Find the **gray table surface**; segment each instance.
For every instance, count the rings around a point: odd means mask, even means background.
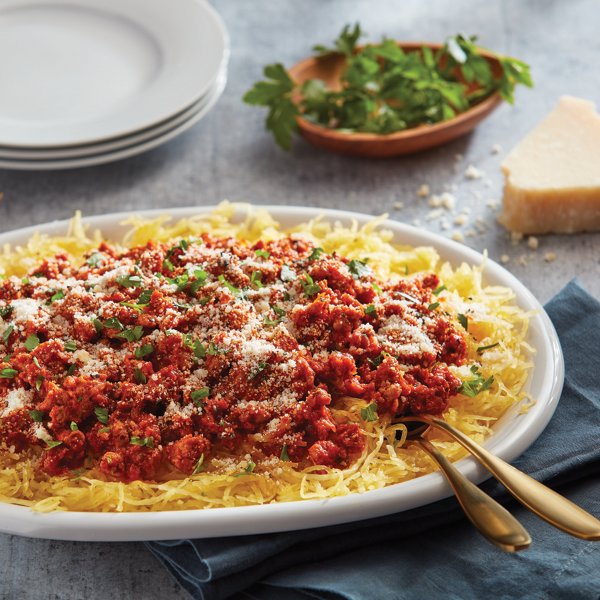
[[[214,2],[231,34],[232,51],[226,92],[214,110],[194,128],[169,143],[146,154],[117,163],[86,169],[56,172],[0,172],[0,231],[71,216],[77,208],[87,215],[148,208],[213,204],[225,200],[341,208],[376,214],[387,212],[394,218],[449,236],[458,230],[465,235],[465,243],[479,251],[487,249],[491,258],[510,257],[507,267],[544,302],[576,275],[596,297],[600,297],[600,234],[540,237],[538,250],[531,249],[525,241],[515,244],[494,219],[502,194],[501,159],[553,106],[561,94],[570,94],[600,102],[597,74],[600,45],[598,30],[599,5],[595,0],[495,0],[483,3],[472,0],[412,0],[371,2],[367,0],[279,0],[218,0]],[[452,33],[478,34],[481,44],[530,62],[536,85],[533,90],[518,90],[515,107],[504,105],[471,135],[446,146],[411,157],[383,160],[352,159],[324,153],[299,140],[290,154],[278,150],[263,128],[264,112],[241,103],[240,96],[260,76],[262,65],[279,60],[288,66],[308,54],[311,43],[332,41],[344,23],[358,20],[375,40],[384,35],[407,40],[440,40]],[[0,535],[0,599],[177,599],[187,597],[139,543],[67,543]],[[429,221],[431,206],[415,192],[425,182],[435,194],[448,190],[457,198],[456,210]],[[480,179],[468,180],[463,173],[472,164],[486,174]],[[454,217],[464,209],[470,210],[468,224],[455,226]],[[543,260],[547,251],[557,254],[553,263]],[[503,147],[500,153],[491,152],[495,144]]]

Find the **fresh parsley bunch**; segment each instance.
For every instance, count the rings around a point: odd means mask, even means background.
[[[384,38],[380,44],[370,44],[358,49],[357,42],[364,35],[357,23],[353,28],[346,25],[332,48],[317,45],[313,49],[317,57],[336,53],[346,57],[346,67],[341,77],[341,90],[329,90],[321,80],[309,80],[300,85],[294,81],[281,63],[266,66],[264,70],[265,80],[258,82],[242,97],[247,104],[269,107],[266,126],[273,134],[277,143],[286,150],[290,148],[293,134],[297,131],[296,117],[301,116],[325,127],[343,131],[387,134],[424,124],[431,124],[449,119],[473,106],[498,90],[506,101],[513,103],[515,86],[521,83],[531,88],[532,82],[528,64],[513,58],[499,57],[500,73],[495,74],[475,44],[476,38],[459,35],[449,38],[441,49],[436,52],[425,46],[418,52],[405,52],[393,40]]]

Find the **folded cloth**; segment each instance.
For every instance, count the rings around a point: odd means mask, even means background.
[[[218,600],[232,597],[241,600],[309,599],[336,600],[393,600],[507,598],[600,598],[600,544],[578,540],[551,527],[515,502],[494,479],[482,485],[487,492],[503,501],[530,532],[534,541],[528,550],[515,554],[503,553],[478,535],[464,517],[453,497],[419,508],[384,517],[330,527],[263,535],[147,543],[148,547],[193,599]],[[538,440],[513,465],[550,485],[593,514],[600,514],[600,305],[574,281],[545,306],[558,332],[565,359],[566,375],[564,388],[556,413]]]

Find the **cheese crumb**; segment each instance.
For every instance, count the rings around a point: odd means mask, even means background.
[[[451,238],[455,241],[460,242],[464,242],[464,235],[459,231],[454,231],[452,234]]]
[[[460,214],[454,219],[454,223],[459,226],[462,226],[466,224],[468,220],[468,215],[467,215],[463,213],[461,214]]]
[[[422,184],[418,189],[416,194],[420,197],[425,197],[429,196],[430,192],[430,187],[426,184]]]
[[[502,146],[499,144],[494,144],[491,149],[491,153],[494,154],[498,154],[502,152]]]
[[[551,262],[555,261],[557,257],[556,253],[552,252],[546,252],[544,255],[544,260],[547,262]]]
[[[539,243],[539,239],[534,236],[530,236],[528,239],[527,243],[529,247],[530,248],[534,250],[538,249]]]
[[[510,256],[506,254],[502,254],[504,255],[501,255],[500,260],[502,264],[506,264],[510,262]]]
[[[473,165],[469,165],[465,171],[464,175],[466,179],[473,180],[480,179],[484,176],[484,172],[480,170]]]
[[[395,202],[393,205],[394,209],[400,210],[404,208],[404,203],[402,202]]]

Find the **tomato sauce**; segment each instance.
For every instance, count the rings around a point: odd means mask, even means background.
[[[49,475],[64,475],[83,467],[96,467],[111,481],[153,480],[165,466],[185,474],[196,473],[217,456],[251,457],[250,466],[270,457],[306,464],[346,467],[364,450],[365,441],[360,424],[335,418],[336,400],[348,395],[368,403],[363,419],[372,421],[383,416],[442,412],[461,384],[447,367],[463,363],[467,348],[462,334],[435,301],[436,275],[427,274],[386,282],[376,277],[366,262],[328,254],[299,237],[253,244],[205,235],[173,244],[152,243],[121,252],[104,243],[80,265],[72,265],[65,254],[44,261],[24,278],[9,277],[0,288],[0,442],[19,451],[35,446],[42,448],[40,469]]]

